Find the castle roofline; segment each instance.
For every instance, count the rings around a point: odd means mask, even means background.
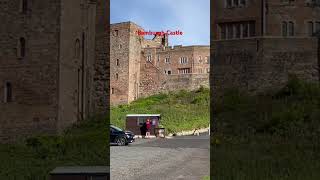
[[[127,24],[136,26],[142,29],[144,29],[144,28],[137,24],[131,21],[126,21],[124,22],[113,23],[109,25],[112,26],[123,24]]]

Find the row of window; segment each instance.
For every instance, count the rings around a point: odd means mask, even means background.
[[[225,0],[225,8],[241,7],[245,7],[247,4],[247,0]]]
[[[187,64],[188,62],[188,58],[186,57],[180,57],[180,64]],[[205,63],[209,64],[210,62],[209,56],[206,56],[205,59]],[[170,63],[170,57],[166,57],[164,61],[166,63]],[[152,56],[150,55],[147,56],[147,61],[151,62],[152,60]],[[199,56],[199,63],[202,63],[202,58],[203,57]],[[160,56],[158,56],[158,63],[160,59]]]
[[[294,23],[291,21],[288,22],[284,21],[282,23],[282,36],[294,36],[295,31],[294,27]]]
[[[221,23],[219,24],[220,36],[221,39],[236,39],[250,37],[254,37],[256,34],[255,29],[256,29],[254,21],[250,21],[248,22],[227,23]]]
[[[26,41],[24,37],[20,37],[18,42],[17,49],[17,57],[20,58],[24,58],[26,55]],[[74,51],[75,55],[75,58],[80,58],[80,40],[78,39],[76,39],[75,44],[75,53]]]

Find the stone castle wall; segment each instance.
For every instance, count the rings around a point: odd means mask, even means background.
[[[317,54],[318,50],[317,42],[317,38],[250,38],[252,39],[240,40],[215,41],[213,44],[213,49],[215,61],[211,64],[211,68],[213,68],[212,75],[213,83],[211,84],[214,92],[223,92],[224,89],[231,88],[239,88],[251,92],[261,92],[270,89],[275,89],[283,87],[286,83],[290,74],[296,74],[299,78],[315,82],[319,81],[318,60]]]
[[[58,67],[59,52],[60,0],[51,0],[38,2],[34,1],[29,1],[29,7],[24,15],[20,10],[20,0],[6,0],[1,2],[0,7],[0,20],[2,24],[0,30],[0,121],[0,141],[26,136],[32,133],[56,133],[56,129],[58,106],[58,76],[59,72]],[[19,37],[25,38],[26,42],[26,55],[23,59],[17,56]],[[5,102],[4,92],[6,82],[10,82],[12,86],[12,102]]]
[[[95,1],[78,1],[74,0],[66,1],[57,0],[37,1],[28,1],[27,12],[21,12],[21,0],[5,0],[0,3],[0,19],[3,25],[0,29],[0,133],[0,141],[12,140],[22,137],[26,137],[40,133],[55,134],[63,130],[79,120],[79,108],[83,113],[84,118],[97,113],[106,112],[108,108],[108,69],[107,64],[108,25],[107,2],[102,0]],[[22,36],[26,41],[26,55],[22,58],[18,56],[19,40]],[[12,102],[5,102],[5,87],[8,82],[12,85]],[[78,58],[76,56],[76,49],[80,49]],[[78,38],[79,48],[75,45]]]

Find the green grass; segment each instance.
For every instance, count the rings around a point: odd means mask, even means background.
[[[214,100],[214,115],[216,132],[212,134],[211,143],[211,173],[212,179],[223,180],[272,180],[313,180],[320,179],[320,88],[319,84],[315,84],[303,82],[293,76],[286,87],[279,91],[275,92],[270,92],[253,96],[234,90],[229,90],[221,97]]]
[[[130,105],[122,105],[115,107],[111,107],[111,123],[122,128],[125,128],[125,120],[127,114],[161,114],[161,123],[166,129],[167,133],[174,133],[179,132],[185,130],[191,130],[197,128],[208,127],[210,114],[209,111],[209,101],[210,103],[209,89],[204,88],[200,88],[199,90],[190,92],[186,91],[173,92],[165,94],[160,94],[140,99],[131,103]]]
[[[91,119],[83,122],[69,129],[62,136],[37,136],[20,141],[15,144],[0,144],[0,179],[12,180],[15,179],[19,180],[21,179],[25,180],[46,179],[49,172],[57,166],[82,165],[88,166],[95,165],[109,165],[109,146],[108,141],[109,137],[108,132],[108,127],[105,118],[91,118]]]

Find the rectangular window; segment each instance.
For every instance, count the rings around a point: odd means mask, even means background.
[[[287,22],[282,22],[282,36],[287,36]]]
[[[227,27],[227,39],[233,39],[234,29],[232,24],[228,24]]]
[[[225,7],[228,8],[232,7],[232,0],[225,0],[225,4],[226,2]]]
[[[289,26],[288,31],[289,36],[294,36],[294,23],[293,22],[289,22]]]
[[[5,87],[5,89],[4,94],[5,92],[4,101],[5,103],[12,102],[12,86],[10,82],[6,82]]]
[[[233,1],[234,5],[234,6],[238,7],[239,5],[239,0],[235,0]]]
[[[170,58],[168,57],[166,58],[165,59],[165,63],[170,63]]]
[[[150,62],[152,61],[152,56],[150,55],[147,56],[147,61]]]
[[[241,36],[241,26],[238,22],[236,25],[235,23],[235,36],[236,38],[240,38]]]
[[[316,22],[315,25],[315,32],[318,33],[320,32],[320,22]]]
[[[246,6],[246,0],[240,0],[240,5],[242,6]]]
[[[308,24],[308,34],[309,36],[313,36],[313,33],[314,25],[312,21],[309,21]]]
[[[224,24],[220,24],[220,38],[222,39],[226,39],[226,30],[227,32],[226,25]]]
[[[111,88],[111,94],[114,94],[114,88]]]
[[[171,70],[168,70],[167,73],[169,76],[171,74]]]
[[[256,35],[255,28],[255,22],[250,22],[249,25],[249,35],[250,37],[254,37]]]
[[[179,69],[178,70],[179,74],[186,74],[191,73],[191,72],[190,68],[181,68]]]
[[[180,64],[187,64],[188,62],[188,61],[187,57],[181,57],[180,60]]]
[[[242,24],[242,37],[246,38],[247,36],[248,38],[248,25],[249,24],[246,23]]]

